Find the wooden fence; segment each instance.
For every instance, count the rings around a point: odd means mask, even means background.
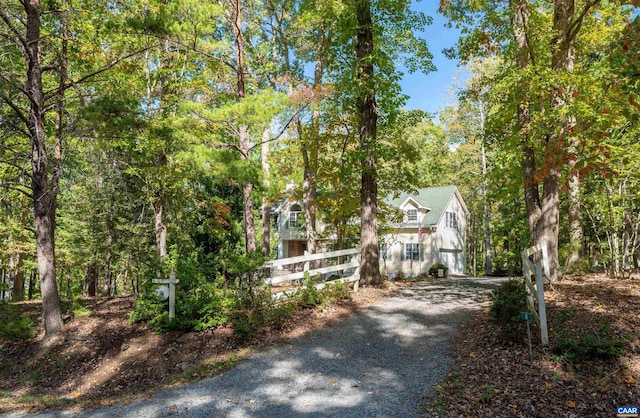
[[[303,279],[308,272],[309,277],[313,277],[317,275],[325,275],[336,272],[348,273],[347,270],[354,269],[354,274],[334,280],[324,282],[315,285],[319,290],[328,284],[339,283],[346,283],[355,282],[354,287],[354,291],[358,291],[360,261],[359,259],[360,249],[348,249],[335,251],[273,260],[265,263],[262,268],[270,270],[264,280],[265,284],[273,285]],[[285,292],[277,293],[272,296],[277,300],[289,297],[293,292]],[[310,268],[313,261],[321,266],[314,268]],[[339,258],[350,258],[345,262],[339,263]]]
[[[521,253],[523,269],[523,273],[527,295],[527,306],[534,317],[541,330],[541,341],[543,345],[548,345],[549,341],[548,332],[546,310],[544,295],[544,285],[543,268],[545,276],[550,277],[550,273],[547,246],[546,242],[543,241],[537,245],[524,250]],[[540,253],[539,261],[535,263],[531,260],[531,256],[535,256]],[[535,278],[535,285],[531,279],[533,275]],[[537,308],[535,302],[537,302]]]

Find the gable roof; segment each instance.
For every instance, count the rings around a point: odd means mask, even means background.
[[[414,193],[410,194],[402,192],[397,198],[386,198],[385,201],[390,205],[396,208],[401,207],[409,198],[422,206],[429,209],[423,218],[421,224],[425,226],[436,225],[440,220],[444,212],[456,192],[466,213],[468,211],[456,186],[448,185],[449,186],[433,187],[421,189]]]

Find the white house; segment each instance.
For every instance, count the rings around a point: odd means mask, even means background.
[[[429,267],[438,262],[449,267],[449,274],[464,274],[466,267],[466,235],[467,219],[469,212],[456,186],[443,186],[422,189],[414,194],[403,193],[399,197],[385,200],[388,205],[400,209],[403,214],[402,222],[389,225],[390,232],[380,237],[381,268],[390,278],[401,272],[406,275],[415,275],[427,272]]]
[[[450,274],[464,274],[466,267],[466,231],[468,210],[456,186],[445,186],[422,189],[414,194],[401,193],[398,197],[383,200],[389,207],[399,209],[403,214],[402,222],[386,225],[384,234],[380,236],[381,271],[392,278],[399,273],[410,276],[428,272],[429,267],[438,262],[448,266]],[[278,258],[284,258],[303,255],[306,249],[306,238],[302,206],[300,202],[285,199],[273,210],[277,220],[278,242]],[[326,247],[333,241],[332,237],[323,236],[324,227],[318,215],[318,234],[321,238],[319,248]]]

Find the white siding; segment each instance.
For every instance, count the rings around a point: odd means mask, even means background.
[[[445,211],[437,227],[436,234],[438,257],[439,262],[448,266],[450,274],[464,274],[466,267],[465,238],[467,223],[466,213],[458,199],[456,194],[454,194]],[[456,214],[457,220],[457,228],[452,227],[451,223],[447,224],[447,211]]]
[[[393,234],[388,234],[383,237],[384,241],[387,245],[389,255],[387,259],[382,259],[380,262],[382,273],[392,277],[401,272],[406,276],[414,276],[423,273],[428,273],[428,269],[435,261],[432,236],[427,228],[423,232],[422,240],[418,240],[418,233],[414,230],[402,229]],[[405,243],[415,243],[422,244],[421,260],[404,260],[402,255]]]

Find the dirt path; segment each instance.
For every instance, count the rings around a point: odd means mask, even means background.
[[[151,417],[180,415],[192,417],[251,417],[336,416],[361,417],[384,416],[420,416],[422,396],[430,391],[446,374],[452,361],[449,351],[453,334],[487,298],[487,294],[505,279],[456,278],[437,282],[423,282],[397,291],[393,295],[331,327],[292,340],[290,344],[258,353],[222,375],[196,383],[158,393],[151,398],[139,400],[129,405],[84,412],[78,415],[72,412],[52,412],[37,416],[48,417],[73,416],[108,417]]]

